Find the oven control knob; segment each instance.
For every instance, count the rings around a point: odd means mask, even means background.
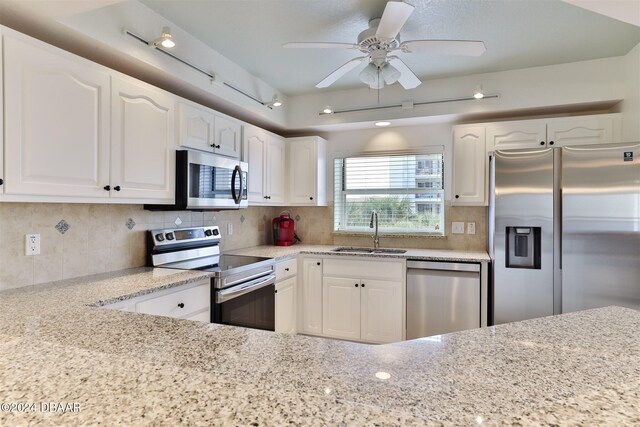
[[[174,240],[174,234],[172,233],[166,233],[166,238],[169,240]]]
[[[217,229],[213,229],[212,231],[214,236],[220,235],[219,234],[219,230]]]
[[[158,234],[157,233],[155,237],[157,241],[161,242],[165,240],[164,235],[161,233]]]
[[[208,236],[212,236],[213,232],[212,234],[212,230],[208,229],[206,230],[205,231],[205,235]]]

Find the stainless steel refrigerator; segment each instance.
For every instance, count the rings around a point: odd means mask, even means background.
[[[592,308],[615,305],[640,309],[640,144],[611,144],[541,149],[496,151],[492,157],[489,249],[493,260],[493,323],[497,324]]]

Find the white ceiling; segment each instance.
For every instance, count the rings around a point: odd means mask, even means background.
[[[399,54],[421,79],[499,71],[624,55],[640,41],[640,28],[581,8],[559,0],[410,0],[416,9],[400,33],[401,39],[465,39],[484,40],[488,51],[481,57],[464,57],[411,54]],[[140,0],[147,6],[253,74],[289,96],[316,92],[315,84],[335,69],[360,53],[352,50],[283,49],[281,44],[292,41],[310,41],[355,42],[359,32],[367,28],[368,20],[381,16],[386,0]],[[357,68],[325,91],[360,87]]]

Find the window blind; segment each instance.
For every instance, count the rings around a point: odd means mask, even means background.
[[[334,231],[371,232],[369,227],[372,210],[378,211],[380,233],[399,233],[403,234],[420,233],[444,234],[444,165],[442,152],[427,154],[389,155],[339,158],[334,160],[334,187],[335,191],[334,204]]]

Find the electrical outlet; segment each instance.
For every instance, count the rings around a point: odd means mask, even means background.
[[[475,222],[468,222],[467,225],[467,234],[474,235],[476,232]]]
[[[25,237],[25,256],[40,255],[40,234],[27,234]]]
[[[464,234],[465,224],[464,222],[452,222],[452,233],[455,234]]]
[[[227,226],[227,233],[228,235],[232,235],[233,233],[233,225],[232,223],[228,223]]]

